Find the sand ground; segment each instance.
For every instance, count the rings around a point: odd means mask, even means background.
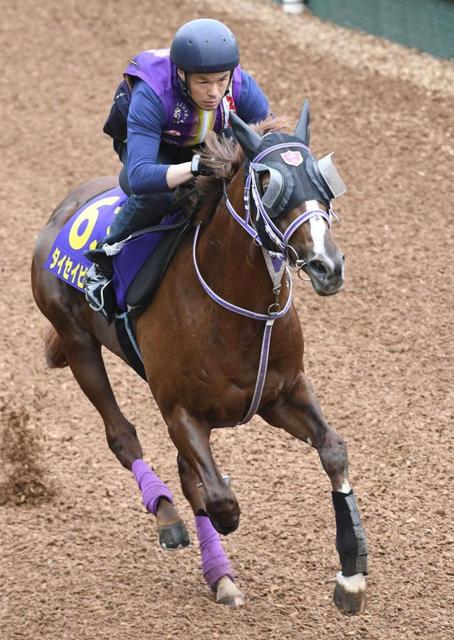
[[[453,469],[452,209],[454,68],[450,63],[324,23],[309,15],[289,18],[276,5],[248,0],[178,1],[153,0],[140,11],[127,0],[1,1],[0,39],[3,55],[2,111],[1,254],[0,418],[1,422],[0,639],[60,640],[199,639],[408,639],[448,640],[453,635]],[[240,611],[216,606],[200,575],[197,545],[173,554],[158,549],[153,521],[144,511],[132,476],[122,469],[106,445],[101,419],[77,386],[69,370],[47,371],[42,353],[42,334],[48,324],[33,302],[29,281],[29,267],[35,238],[56,205],[71,188],[88,179],[118,172],[118,163],[101,128],[124,65],[138,50],[166,46],[179,24],[198,15],[226,20],[240,40],[243,66],[254,74],[268,94],[275,113],[297,117],[304,96],[312,105],[312,146],[317,155],[334,150],[349,191],[336,206],[342,220],[334,235],[347,256],[346,289],[331,299],[319,299],[306,283],[297,284],[296,303],[305,329],[307,370],[316,388],[327,419],[348,441],[351,476],[370,543],[369,604],[364,616],[344,618],[330,602],[337,562],[329,485],[314,451],[256,419],[244,428],[215,433],[213,449],[224,471],[230,474],[243,511],[240,529],[224,542],[248,602]],[[170,486],[193,535],[192,517],[179,488],[173,447],[146,385],[121,363],[107,353],[108,370],[122,408],[137,427],[147,456]]]

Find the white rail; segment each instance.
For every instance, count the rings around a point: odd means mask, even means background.
[[[284,12],[294,14],[302,13],[304,8],[304,4],[303,0],[281,0],[283,7]]]

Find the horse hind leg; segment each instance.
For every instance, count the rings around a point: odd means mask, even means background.
[[[105,426],[108,445],[124,467],[130,470],[134,461],[142,456],[142,450],[134,427],[122,414],[116,402],[101,355],[101,344],[88,333],[66,317],[63,326],[52,327],[47,334],[45,345],[46,359],[50,368],[63,367],[69,365],[75,378],[82,390],[98,411],[103,419]]]
[[[45,356],[46,362],[49,368],[65,368],[68,364],[62,347],[62,343],[59,335],[56,331],[53,326],[50,326],[47,331],[44,338],[45,348]]]
[[[132,471],[136,479],[143,496],[143,503],[149,512],[157,517],[157,523],[160,546],[167,550],[175,550],[183,548],[190,544],[189,536],[185,525],[179,516],[174,506],[174,501],[173,496],[167,486],[142,459],[136,459],[132,465]]]
[[[301,373],[297,382],[290,393],[261,411],[261,415],[268,423],[284,429],[295,437],[308,443],[317,450],[323,467],[331,481],[332,489],[332,498],[336,522],[336,546],[340,559],[342,571],[337,574],[334,595],[334,603],[344,613],[351,615],[364,611],[366,600],[367,550],[366,536],[360,520],[355,497],[351,489],[348,478],[348,467],[347,448],[342,438],[324,420],[315,394],[305,375]]]
[[[46,355],[51,367],[69,365],[75,378],[82,390],[98,411],[104,421],[106,437],[110,449],[125,468],[132,471],[141,491],[145,508],[156,516],[160,545],[167,549],[180,548],[189,545],[189,538],[185,527],[173,503],[172,495],[167,487],[143,460],[142,449],[134,426],[128,421],[119,408],[112,390],[101,354],[101,344],[87,332],[66,317],[60,328],[49,332],[46,339]]]
[[[206,582],[215,596],[217,603],[235,607],[245,605],[245,597],[236,584],[230,562],[224,550],[218,533],[213,526],[206,512],[205,503],[200,479],[180,453],[178,456],[178,467],[183,493],[190,504],[194,513],[197,534],[202,563],[202,571]]]

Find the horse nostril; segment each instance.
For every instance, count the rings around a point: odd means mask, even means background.
[[[309,261],[307,266],[310,271],[315,276],[321,279],[326,278],[329,274],[328,268],[327,268],[326,264],[317,259]]]

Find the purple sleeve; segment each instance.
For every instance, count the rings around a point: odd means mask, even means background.
[[[237,113],[242,120],[248,124],[256,123],[262,121],[270,114],[269,103],[267,97],[251,75],[242,70],[242,80],[240,96],[237,106]]]
[[[152,89],[144,81],[138,80],[134,84],[127,122],[128,177],[130,188],[134,194],[169,191],[166,179],[168,164],[158,164],[157,162],[162,132],[166,123],[166,115],[161,101]]]

